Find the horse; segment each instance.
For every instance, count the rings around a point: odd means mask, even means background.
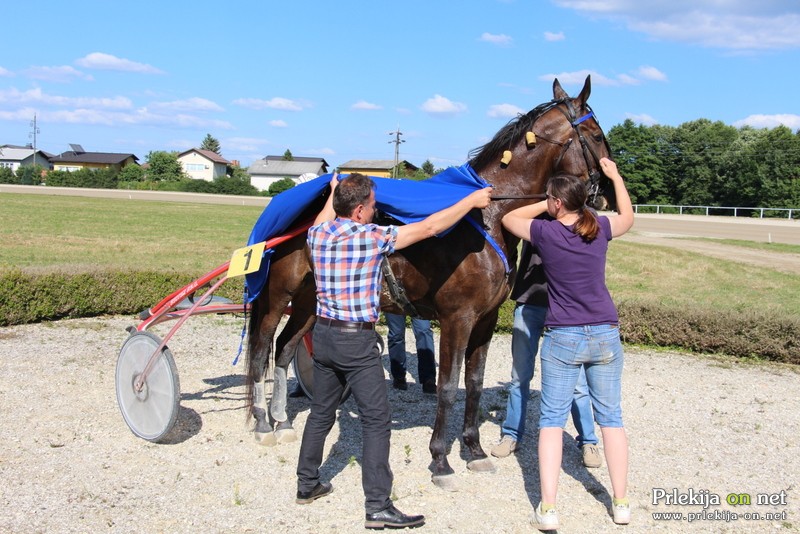
[[[455,403],[462,365],[466,395],[462,439],[468,457],[467,468],[476,472],[494,472],[494,465],[481,447],[478,425],[479,408],[488,349],[498,318],[499,308],[509,295],[514,278],[519,240],[503,229],[500,221],[506,213],[544,195],[547,179],[557,171],[577,175],[587,182],[593,207],[600,209],[613,205],[613,189],[600,170],[599,159],[611,156],[605,135],[587,102],[591,91],[591,80],[588,76],[578,97],[570,98],[556,78],[553,83],[553,99],[511,120],[486,144],[470,152],[469,163],[476,173],[494,187],[493,202],[484,210],[475,210],[443,237],[430,238],[388,256],[389,265],[415,312],[425,319],[437,319],[441,323],[436,415],[429,447],[432,458],[432,482],[443,489],[456,490],[455,474],[447,459],[446,431],[448,414]],[[268,445],[297,439],[286,412],[287,370],[299,343],[315,322],[315,290],[312,268],[303,233],[278,247],[270,267],[270,275],[264,290],[252,304],[248,348],[248,396],[256,440]],[[264,385],[271,344],[285,308],[291,303],[292,313],[276,341],[273,391],[268,416]],[[381,311],[405,314],[407,309],[394,300],[385,282],[381,297]],[[307,209],[311,217],[323,207],[319,200]]]

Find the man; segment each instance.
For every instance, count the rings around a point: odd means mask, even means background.
[[[506,416],[501,428],[501,441],[492,448],[491,455],[501,458],[514,453],[525,432],[526,411],[539,343],[544,327],[548,301],[546,280],[539,255],[530,242],[524,240],[518,271],[510,298],[515,301],[512,341],[512,377],[507,403]],[[576,442],[581,451],[584,466],[597,469],[603,463],[597,446],[598,440],[594,427],[594,419],[585,374],[582,370],[574,392],[571,411],[573,422],[577,431]]]
[[[418,363],[418,378],[424,394],[436,394],[436,369],[433,334],[430,321],[421,318],[411,317],[412,330],[415,338]],[[390,369],[393,379],[393,388],[404,391],[408,389],[406,377],[407,369],[406,363],[405,336],[406,326],[405,315],[384,313],[388,327],[388,350],[390,362]]]
[[[339,184],[335,175],[331,181],[332,192],[325,206],[308,233],[308,242],[314,267],[317,296],[317,320],[313,332],[315,393],[303,435],[297,470],[298,479],[297,504],[307,504],[332,492],[332,484],[318,480],[326,437],[334,423],[343,388],[348,383],[358,407],[362,428],[363,455],[362,462],[362,485],[365,496],[366,528],[371,529],[416,527],[424,524],[424,515],[405,515],[395,507],[390,499],[393,477],[389,464],[391,422],[386,385],[374,328],[380,312],[379,303],[382,276],[380,265],[383,256],[440,233],[455,224],[473,208],[483,208],[489,205],[491,188],[475,191],[457,203],[418,222],[405,225],[384,227],[372,224],[375,208],[374,182],[368,177],[355,172]]]

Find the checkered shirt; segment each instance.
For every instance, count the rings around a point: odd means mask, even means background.
[[[397,226],[363,225],[349,219],[337,218],[332,221],[324,222],[309,229],[307,238],[313,263],[317,298],[317,315],[334,319],[357,322],[377,322],[380,310],[379,305],[382,276],[380,265],[383,255],[393,253],[397,237]]]

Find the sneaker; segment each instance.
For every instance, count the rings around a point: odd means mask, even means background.
[[[504,435],[498,444],[495,445],[490,451],[492,455],[498,458],[503,458],[508,456],[516,451],[517,447],[517,442],[512,437],[508,435]]]
[[[541,509],[542,504],[541,501],[534,511],[534,517],[531,523],[534,528],[542,531],[558,529],[559,524],[558,519],[558,514],[556,509],[552,508],[543,513]]]
[[[585,467],[590,468],[599,468],[602,464],[602,459],[598,448],[596,444],[586,444],[581,447],[583,463]]]
[[[408,385],[406,379],[404,378],[400,379],[397,378],[393,379],[393,388],[401,391],[405,391],[408,389]]]
[[[612,505],[613,520],[615,524],[626,525],[630,523],[631,516],[631,512],[629,503],[625,502],[626,503],[617,503]]]
[[[437,394],[437,388],[436,384],[434,380],[429,380],[425,382],[424,382],[422,386],[423,393],[428,394]]]

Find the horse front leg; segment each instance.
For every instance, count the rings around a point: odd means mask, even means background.
[[[467,344],[467,328],[460,328],[456,325],[451,326],[452,321],[441,321],[442,328],[440,342],[440,353],[437,407],[435,422],[429,447],[432,457],[433,469],[432,480],[435,485],[447,491],[457,491],[457,487],[454,472],[447,459],[447,420],[457,395],[461,368]]]
[[[480,402],[483,388],[486,360],[493,331],[497,321],[497,313],[484,319],[473,329],[466,357],[465,384],[466,394],[463,431],[462,436],[464,446],[469,451],[470,459],[467,464],[468,469],[475,472],[495,472],[496,468],[481,447],[479,428]]]

